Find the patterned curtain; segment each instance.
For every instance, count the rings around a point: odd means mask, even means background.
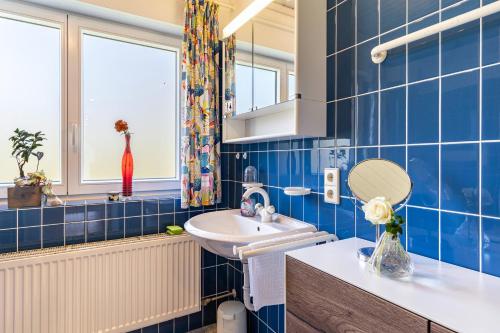
[[[220,45],[219,40],[218,5],[206,0],[186,0],[185,11],[185,23],[183,43],[182,82],[184,94],[184,109],[182,113],[181,136],[181,203],[183,208],[213,205],[220,202],[221,198],[220,159],[220,133],[218,95],[218,86],[219,72],[218,61]]]
[[[224,41],[224,85],[225,89],[224,94],[224,115],[231,118],[235,113],[235,71],[236,61],[235,57],[236,45],[236,39],[234,33]]]

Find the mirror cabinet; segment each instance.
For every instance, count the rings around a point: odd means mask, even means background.
[[[223,81],[223,143],[242,143],[273,139],[326,135],[326,5],[324,1],[305,2],[301,3],[297,0],[276,0],[236,31],[234,35],[224,40]]]

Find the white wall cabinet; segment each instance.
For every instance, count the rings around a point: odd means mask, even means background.
[[[223,123],[223,143],[245,143],[284,138],[315,137],[326,137],[326,122],[327,118],[326,91],[326,1],[303,1],[295,0],[295,60],[294,71],[296,78],[296,98],[288,101],[231,116],[224,116]]]

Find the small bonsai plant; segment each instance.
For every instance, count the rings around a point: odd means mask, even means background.
[[[45,139],[45,134],[40,131],[33,133],[17,128],[9,139],[12,143],[12,156],[16,158],[19,172],[19,177],[14,179],[15,187],[8,188],[8,208],[17,208],[37,206],[41,206],[42,194],[45,196],[47,205],[51,206],[60,205],[63,203],[54,193],[52,187],[52,183],[46,176],[43,170],[39,170],[39,166],[40,160],[44,157],[44,153],[37,150],[44,145],[42,143]],[[37,160],[36,171],[25,173],[24,169],[33,155]]]
[[[19,178],[24,179],[25,177],[24,167],[28,163],[31,156],[35,156],[37,159],[37,167],[36,172],[38,172],[39,163],[43,156],[43,152],[36,152],[37,149],[43,146],[42,142],[46,139],[44,134],[40,131],[33,133],[28,132],[24,130],[17,128],[14,132],[13,136],[8,139],[12,142],[12,156],[16,158],[17,163],[19,171]]]

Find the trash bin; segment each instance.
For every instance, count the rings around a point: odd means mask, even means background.
[[[217,333],[247,333],[246,318],[246,308],[241,302],[237,301],[226,301],[219,306],[217,312]]]

